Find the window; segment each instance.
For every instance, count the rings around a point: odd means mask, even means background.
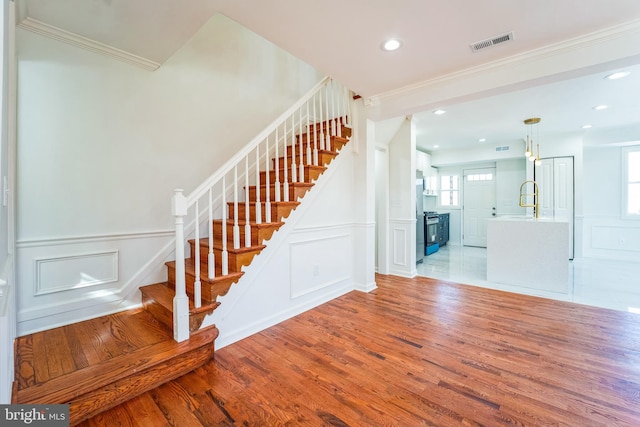
[[[636,219],[640,219],[640,145],[623,148],[623,197],[623,217]]]
[[[441,206],[448,206],[450,207],[459,206],[459,175],[442,175],[440,184],[440,202]]]
[[[467,181],[489,181],[493,180],[493,174],[491,173],[480,173],[476,174],[472,174],[466,175]]]

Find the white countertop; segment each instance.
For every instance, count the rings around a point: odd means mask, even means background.
[[[551,218],[536,218],[529,216],[517,216],[499,216],[488,219],[491,221],[511,221],[534,222],[542,222],[549,223],[547,222],[560,223],[565,223],[569,222],[566,220]]]

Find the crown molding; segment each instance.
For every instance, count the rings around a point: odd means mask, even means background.
[[[149,71],[153,71],[159,68],[161,64],[119,49],[61,29],[28,17],[18,23],[18,27],[56,40],[61,41],[80,48],[109,57],[114,58],[123,62],[138,66]]]
[[[640,18],[632,21],[542,47],[508,57],[443,75],[368,97],[365,101],[365,106],[374,107],[379,106],[389,100],[397,99],[410,94],[427,90],[435,86],[452,84],[461,80],[479,75],[479,74],[494,73],[516,67],[526,66],[532,62],[553,59],[561,55],[577,50],[588,49],[595,46],[599,46],[615,40],[626,37],[631,34],[637,35],[640,31]]]

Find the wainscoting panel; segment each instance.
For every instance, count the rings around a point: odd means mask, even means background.
[[[291,274],[291,298],[294,299],[350,279],[353,261],[352,257],[351,238],[350,234],[344,234],[300,241],[295,241],[290,244]]]
[[[99,253],[89,253],[49,258],[34,259],[35,269],[35,288],[34,295],[40,295],[92,286],[108,284],[118,281],[118,250]]]
[[[393,263],[396,265],[407,266],[407,253],[406,249],[407,243],[407,230],[400,228],[393,228]]]
[[[582,223],[582,235],[583,257],[590,257],[633,261],[637,260],[640,252],[640,224],[635,221],[623,220],[616,216],[606,216],[584,216]]]
[[[640,227],[622,227],[600,226],[594,226],[592,229],[592,247],[595,249],[619,250],[630,251],[640,251]]]
[[[151,261],[164,248],[172,242],[173,231],[160,231],[125,234],[37,240],[17,242],[16,271],[18,334],[22,335],[128,308],[141,304],[138,286],[166,280],[166,268],[163,264],[166,259]]]
[[[416,228],[416,219],[394,219],[390,221],[391,254],[390,255],[390,274],[406,277],[414,277],[417,273],[415,262],[416,260],[415,232]]]

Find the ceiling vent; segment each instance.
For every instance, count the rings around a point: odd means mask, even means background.
[[[514,35],[512,31],[508,33],[504,34],[487,39],[474,43],[470,45],[472,51],[474,52],[488,48],[514,40]]]

